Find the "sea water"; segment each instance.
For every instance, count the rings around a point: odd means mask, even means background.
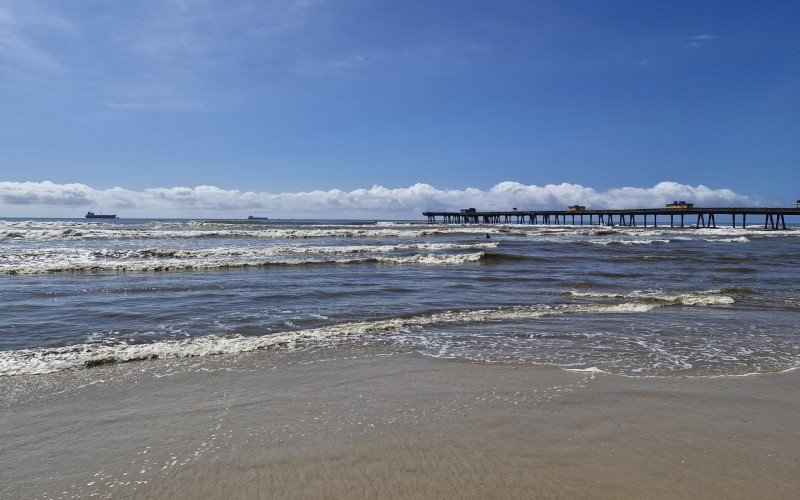
[[[760,227],[703,229],[638,227],[506,225],[452,225],[399,222],[365,223],[155,220],[40,220],[0,219],[0,376],[32,377],[57,371],[88,370],[103,364],[185,357],[231,356],[258,350],[374,345],[392,352],[412,352],[443,359],[554,365],[573,370],[601,371],[629,376],[734,376],[792,370],[800,365],[800,230],[772,231]]]

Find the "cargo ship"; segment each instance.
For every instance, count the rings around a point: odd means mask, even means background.
[[[96,214],[93,212],[89,211],[85,216],[85,218],[90,219],[94,218],[109,219],[114,219],[118,218],[117,215],[113,214]]]
[[[268,217],[261,217],[250,215],[248,216],[248,220],[269,220]]]

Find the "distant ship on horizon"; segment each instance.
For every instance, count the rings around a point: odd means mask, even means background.
[[[248,216],[248,220],[269,220],[268,217],[261,217],[250,215]]]
[[[118,218],[116,214],[96,214],[93,212],[89,211],[84,217],[88,219],[95,218],[110,219],[114,219]]]

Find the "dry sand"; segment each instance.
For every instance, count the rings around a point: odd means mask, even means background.
[[[730,378],[629,378],[528,365],[474,363],[433,359],[414,355],[385,355],[375,350],[341,348],[311,352],[272,351],[197,360],[153,361],[22,379],[5,376],[0,383],[0,496],[9,498],[102,496],[200,498],[335,497],[592,497],[797,498],[800,485],[800,373]]]

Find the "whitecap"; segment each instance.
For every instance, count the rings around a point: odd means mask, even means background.
[[[649,311],[653,306],[641,304],[596,305],[565,304],[556,306],[519,306],[488,309],[446,311],[429,314],[335,324],[316,328],[290,331],[262,336],[247,336],[235,335],[227,336],[211,335],[175,340],[168,340],[137,344],[123,342],[116,345],[85,343],[61,347],[24,349],[7,351],[0,351],[0,375],[35,375],[115,363],[154,359],[193,357],[240,353],[283,346],[293,347],[300,343],[316,342],[367,334],[375,334],[431,325],[476,323],[504,320],[528,320],[549,316],[573,313],[582,314],[610,314],[639,313]]]

